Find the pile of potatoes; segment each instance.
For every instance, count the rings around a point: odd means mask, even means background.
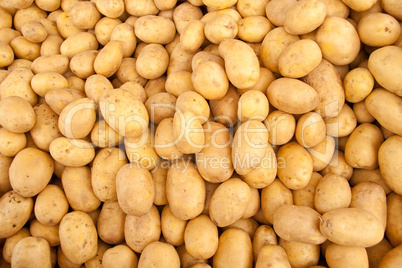
[[[271,267],[390,268],[401,267],[402,258],[402,1],[398,0],[77,0],[5,0],[0,3],[0,267],[51,267],[228,268]]]

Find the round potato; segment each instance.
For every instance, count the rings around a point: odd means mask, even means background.
[[[27,140],[25,134],[23,133],[15,133],[10,131],[5,128],[0,128],[0,153],[5,156],[11,157],[15,156],[19,152],[26,147]]]
[[[223,40],[227,39],[231,39],[237,36],[238,30],[238,24],[230,15],[226,14],[216,14],[207,22],[205,24],[204,30],[205,36],[209,41],[215,44],[220,44]]]
[[[326,7],[325,3],[319,0],[309,1],[311,0],[301,0],[290,7],[287,12],[285,17],[284,24],[284,28],[288,33],[297,35],[304,34],[311,32],[320,26],[324,20],[326,16]]]
[[[49,146],[49,151],[54,160],[65,166],[72,166],[77,167],[84,166],[91,162],[95,156],[95,150],[91,143],[85,140],[79,139],[69,139],[65,137],[58,137],[51,142]]]
[[[27,237],[20,240],[16,245],[13,251],[11,262],[12,267],[31,267],[38,266],[46,268],[52,267],[51,260],[51,255],[49,243],[45,239],[41,238],[31,237]]]
[[[145,105],[151,121],[155,123],[155,124],[159,124],[163,119],[168,118],[172,118],[174,115],[175,111],[176,97],[173,95],[169,93],[165,92],[161,92],[151,96],[146,100]]]
[[[147,79],[154,79],[159,77],[164,74],[167,69],[169,62],[169,56],[167,52],[163,46],[159,44],[149,44],[144,47],[139,54],[137,58],[136,65],[136,69],[139,75]]]
[[[40,22],[36,21],[31,21],[22,25],[21,30],[22,35],[29,41],[33,43],[39,43],[43,42],[46,38],[48,34],[47,30],[46,29]]]
[[[166,79],[166,84],[164,84],[163,91],[165,91],[175,96],[175,97],[179,97],[183,92],[188,91],[195,91],[194,87],[191,80],[192,72],[188,71],[176,71],[178,72],[170,73],[167,77],[163,78]],[[151,89],[151,87],[148,88]]]
[[[31,42],[28,40],[23,36],[19,36],[15,38],[10,42],[11,49],[12,47],[15,56],[20,59],[24,59],[32,61],[39,57],[40,55],[40,43],[35,43]]]
[[[55,225],[59,223],[64,215],[67,214],[69,206],[68,201],[62,188],[58,186],[53,184],[49,184],[39,193],[36,199],[35,204],[34,211],[36,219],[43,225]]]
[[[268,100],[264,93],[260,91],[256,90],[249,90],[241,95],[239,100],[238,107],[238,117],[241,122],[245,122],[249,120],[253,120],[264,121],[267,116],[269,112],[269,105]]]
[[[0,104],[0,114],[3,114],[0,118],[0,125],[12,132],[17,133],[23,133],[28,131],[32,129],[36,122],[36,116],[34,111],[32,107],[29,102],[20,97],[16,96],[10,96],[1,99]]]
[[[364,16],[359,22],[357,28],[361,41],[365,44],[371,46],[379,47],[384,46],[391,45],[397,41],[399,37],[401,31],[400,26],[396,18],[388,14],[379,12],[372,12]]]
[[[145,248],[140,257],[138,264],[138,268],[155,267],[159,267],[180,268],[180,259],[175,249],[172,245],[165,243],[157,241],[151,243]],[[161,254],[166,257],[160,258]]]
[[[225,96],[229,88],[229,81],[224,68],[219,64],[212,61],[208,61],[203,63],[199,64],[193,72],[191,78],[195,91],[202,95],[205,99],[212,100],[216,100],[220,99]]]
[[[355,103],[362,101],[370,94],[374,86],[374,79],[369,70],[365,68],[356,68],[350,71],[346,76],[343,81],[344,86],[345,90],[345,94],[346,100],[350,102]]]
[[[288,143],[292,138],[295,132],[296,126],[296,121],[293,115],[279,110],[277,110],[270,113],[267,117],[264,123],[268,131],[269,136],[268,140],[270,144],[277,145],[282,145]]]
[[[79,2],[75,4],[71,8],[70,12],[71,20],[74,25],[80,29],[93,29],[101,17],[101,15],[97,8],[96,9],[96,4],[92,2]]]
[[[102,258],[102,266],[106,268],[111,268],[116,266],[121,267],[135,267],[138,263],[138,258],[136,255],[128,246],[124,245],[117,245],[105,251]]]
[[[284,248],[288,257],[290,263],[292,267],[313,267],[309,265],[313,265],[318,264],[320,257],[320,245],[315,245],[311,244],[292,241],[288,241],[284,239],[280,238],[279,245]]]
[[[251,42],[258,43],[262,42],[262,41],[268,32],[274,29],[274,27],[271,23],[266,17],[262,16],[249,16],[242,19],[238,22],[239,27],[238,28],[238,37],[242,40],[246,42]]]
[[[218,231],[217,227],[211,220],[207,215],[201,215],[189,221],[185,229],[184,240],[187,252],[196,258],[203,259],[208,259],[214,255],[218,247]]]
[[[326,135],[326,126],[322,117],[317,113],[313,112],[309,112],[301,116],[298,121],[296,127],[295,136],[298,143],[304,147],[313,147],[319,144],[325,139]]]

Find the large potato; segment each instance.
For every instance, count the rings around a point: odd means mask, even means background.
[[[275,210],[284,205],[293,205],[293,198],[291,190],[284,185],[279,179],[275,179],[272,183],[264,188],[261,192],[261,208],[264,216],[266,220],[269,224],[273,224]]]
[[[118,244],[124,242],[124,226],[126,215],[120,207],[117,201],[111,202],[105,202],[102,207],[98,220],[97,225],[97,229],[99,237],[105,242],[111,244]]]
[[[176,268],[180,268],[180,259],[175,249],[172,245],[165,243],[157,241],[149,244],[144,250],[139,259],[138,268],[157,267]],[[164,258],[159,257],[164,255]]]
[[[402,137],[397,135],[388,138],[384,143],[382,143],[378,151],[378,161],[381,173],[384,179],[386,184],[396,193],[402,195],[402,186],[399,179],[402,171],[402,166],[400,163],[400,156],[402,145]]]
[[[102,258],[102,266],[105,268],[112,268],[116,266],[124,268],[133,267],[137,267],[138,262],[138,258],[135,254],[128,246],[124,245],[117,245],[105,251]]]
[[[324,20],[326,16],[326,6],[324,2],[320,0],[301,0],[290,7],[287,12],[284,21],[284,28],[288,33],[297,35],[304,34],[311,32],[320,26]]]
[[[34,91],[33,91],[30,83],[32,78],[34,75],[32,71],[26,68],[17,68],[10,72],[8,76],[1,82],[0,87],[0,98],[3,99],[9,96],[18,96],[29,102],[30,105],[33,106],[38,102],[38,97]]]
[[[64,215],[67,214],[69,208],[69,204],[67,199],[65,193],[62,188],[58,186],[53,184],[48,184],[37,196],[35,202],[34,211],[36,219],[42,224],[47,225],[55,225],[59,223]]]
[[[135,34],[139,39],[147,43],[167,44],[173,40],[175,36],[175,26],[172,20],[163,17],[152,15],[146,15],[148,16],[143,16],[137,19],[134,26]]]
[[[91,162],[95,156],[95,150],[91,143],[85,140],[81,139],[69,139],[65,137],[58,137],[51,142],[49,146],[49,151],[54,160],[65,166],[70,166],[77,167],[84,166]]]
[[[31,237],[27,237],[20,240],[16,245],[13,251],[11,262],[12,267],[41,267],[48,268],[52,267],[51,260],[51,254],[50,247],[48,243],[45,239],[41,238]]]
[[[355,266],[369,268],[369,262],[366,250],[363,247],[347,246],[331,243],[327,248],[325,255],[326,260],[329,266],[334,268],[349,267]]]
[[[10,96],[1,99],[0,104],[0,114],[2,115],[0,118],[0,125],[12,132],[19,133],[23,133],[28,131],[32,129],[36,122],[36,116],[34,111],[32,107],[29,102],[22,98],[17,96]]]

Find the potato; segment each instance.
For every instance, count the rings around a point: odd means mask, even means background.
[[[226,14],[217,14],[208,21],[205,23],[204,31],[206,39],[215,44],[220,44],[223,40],[227,39],[231,39],[237,36],[238,30],[238,25],[234,19],[230,15]]]
[[[401,6],[399,2],[394,0],[383,0],[382,2],[381,0],[381,5],[386,12],[391,15],[395,18],[399,20],[401,20],[402,19],[402,15],[401,11],[399,7]]]
[[[31,214],[33,207],[33,202],[32,198],[19,195],[16,191],[12,190],[2,195],[0,199],[0,211],[2,212],[0,215],[0,222],[2,227],[0,231],[0,237],[5,238],[9,237],[17,233],[25,224],[28,220]]]
[[[10,65],[13,62],[14,58],[14,54],[13,50],[10,45],[9,45],[4,42],[0,42],[1,55],[0,66],[1,67],[6,67]]]
[[[95,34],[96,38],[100,44],[104,46],[105,45],[111,40],[112,33],[115,28],[116,27],[121,24],[123,24],[121,20],[117,18],[107,17],[103,17],[96,23],[95,28]]]
[[[236,4],[236,1],[232,0],[226,0],[215,1],[207,0],[203,0],[203,4],[209,8],[211,8],[215,10],[219,10],[227,8],[232,6]]]
[[[51,108],[56,114],[60,114],[65,107],[66,106],[70,103],[79,99],[84,98],[84,94],[78,91],[73,89],[69,89],[65,88],[66,89],[55,89],[49,92],[45,95],[45,100]]]
[[[69,67],[73,73],[79,77],[84,79],[89,77],[95,73],[94,67],[94,62],[98,53],[98,51],[94,50],[88,50],[90,51],[85,51],[77,54],[71,58]]]
[[[40,22],[36,21],[31,21],[22,25],[21,30],[22,35],[30,42],[35,43],[39,43],[43,42],[46,38],[48,34],[47,30],[46,29]]]
[[[292,241],[288,241],[284,239],[280,238],[279,245],[284,248],[288,257],[289,262],[292,267],[310,267],[313,265],[318,264],[320,257],[320,246],[316,245],[298,242]]]
[[[137,266],[138,262],[138,258],[135,254],[128,246],[124,245],[118,245],[113,247],[106,250],[103,255],[102,260],[102,266],[106,268],[111,268],[116,266],[124,268],[135,267]]]
[[[269,135],[268,140],[270,144],[277,145],[282,145],[288,143],[294,135],[296,127],[296,123],[295,119],[293,115],[279,110],[275,110],[269,114],[264,123],[268,131]]]
[[[201,215],[189,221],[185,229],[184,235],[184,239],[185,245],[187,250],[193,257],[201,259],[208,259],[214,255],[218,247],[218,230],[215,224],[211,221],[209,217],[205,215]]]
[[[366,248],[367,253],[369,262],[369,267],[379,267],[379,265],[381,261],[388,252],[393,248],[386,238],[384,238],[381,242],[377,244],[372,247]]]
[[[281,246],[275,245],[265,245],[265,246],[261,248],[260,252],[256,260],[256,268],[260,268],[264,267],[275,266],[281,267],[288,268],[292,267],[289,262],[286,252]]]
[[[325,59],[336,65],[345,65],[351,63],[357,56],[360,50],[360,41],[359,36],[356,30],[350,22],[345,19],[338,17],[332,16],[334,17],[327,17],[320,26],[317,31],[316,40],[321,49],[322,54]],[[348,40],[348,42],[344,42],[344,40]],[[332,29],[338,29],[335,31]]]
[[[170,244],[176,246],[182,245],[184,241],[184,234],[186,227],[188,221],[179,219],[173,214],[169,207],[169,205],[165,205],[163,209],[161,215],[161,229],[164,239]]]
[[[193,91],[195,90],[191,80],[192,73],[188,71],[177,71],[179,72],[175,72],[168,75],[166,81],[166,92],[170,93],[176,97],[180,96],[182,92],[189,91]]]
[[[238,40],[232,39],[226,39],[219,44],[219,53],[224,59],[226,72],[230,82],[237,88],[245,88],[250,87],[256,84],[260,75],[260,69],[258,59],[256,55],[252,49],[243,42]]]
[[[23,133],[16,133],[8,131],[6,128],[0,128],[0,153],[5,156],[12,157],[16,155],[20,151],[26,147],[27,140],[25,134]]]
[[[374,79],[369,70],[365,68],[355,68],[348,73],[343,81],[345,90],[345,94],[346,100],[350,102],[355,103],[359,102],[365,99],[371,92],[374,86]]]
[[[29,102],[30,105],[33,106],[38,103],[38,97],[32,89],[30,84],[31,80],[34,75],[31,70],[24,68],[17,68],[12,71],[7,76],[0,85],[0,98],[3,99],[9,96],[18,96]]]
[[[60,74],[62,74],[66,72],[68,68],[69,64],[69,60],[66,56],[62,55],[52,55],[48,56],[41,56],[35,59],[32,63],[31,69],[35,74],[43,72],[56,72]]]
[[[333,117],[325,118],[324,120],[326,124],[327,131],[327,135],[335,137],[345,137],[352,133],[356,127],[357,121],[355,114],[354,114],[352,109],[346,104],[344,104],[340,112],[337,116]]]
[[[399,211],[402,206],[402,196],[395,193],[390,193],[387,197],[387,218],[386,235],[393,247],[400,245],[402,242],[402,236],[400,231],[401,229],[401,217],[399,213],[396,212]]]
[[[109,147],[113,147],[118,145],[123,141],[123,137],[110,127],[105,121],[106,120],[101,120],[97,122],[96,122],[91,132],[91,140],[94,145],[101,148]]]
[[[43,225],[57,225],[61,220],[64,215],[67,214],[69,206],[68,201],[63,190],[59,186],[52,184],[48,184],[38,195],[35,202],[34,211],[36,219]]]
[[[271,23],[266,17],[262,16],[249,16],[240,20],[238,24],[238,37],[242,40],[246,42],[254,42],[258,43],[262,41],[268,32],[274,29],[274,27]]]
[[[292,193],[279,179],[275,179],[271,184],[264,188],[261,192],[261,208],[264,216],[269,224],[273,224],[273,217],[276,209],[284,205],[289,205],[293,204],[293,198]]]
[[[94,224],[90,216],[84,212],[78,211],[74,211],[65,215],[61,221],[59,229],[60,241],[61,248],[64,254],[71,262],[76,264],[80,264],[90,259],[96,255],[98,246],[98,238],[96,229]]]
[[[20,240],[16,245],[13,251],[11,262],[13,267],[33,267],[37,266],[49,268],[52,267],[51,262],[50,246],[46,240],[42,238],[31,237],[27,237]]]
[[[31,81],[31,85],[34,92],[40,96],[43,97],[49,92],[55,89],[60,89],[69,87],[68,86],[68,82],[66,78],[60,74],[55,72],[42,72],[33,76]]]
[[[184,244],[181,244],[183,245],[177,247],[176,250],[179,256],[180,260],[180,265],[184,267],[190,267],[196,264],[207,264],[208,262],[208,260],[199,259],[195,258],[192,256],[187,252]]]
[[[229,131],[221,124],[213,122],[208,122],[203,125],[203,127],[205,138],[205,142],[203,147],[200,152],[196,153],[196,161],[198,170],[200,174],[206,181],[215,183],[225,181],[230,178],[234,170],[230,153],[231,153],[230,147],[231,141],[231,137]]]
[[[316,187],[315,194],[314,204],[315,208],[318,212],[322,214],[331,210],[339,208],[347,208],[351,204],[352,196],[352,192],[349,185],[348,181],[344,178],[338,175],[333,174],[329,173],[324,176],[318,183]]]
[[[126,11],[131,15],[140,17],[143,16],[153,14],[157,14],[159,10],[158,9],[153,1],[145,0],[141,0],[137,3],[129,2],[125,3]]]
[[[182,45],[184,50],[186,50],[190,52],[193,52],[199,49],[204,42],[205,40],[204,28],[204,24],[202,21],[198,20],[193,20],[188,23],[188,24],[183,30],[182,34],[180,36],[180,42]]]
[[[18,133],[22,133],[26,132],[30,130],[34,127],[36,120],[36,116],[32,107],[29,102],[20,97],[16,96],[10,96],[1,99],[0,104],[0,112],[3,116],[0,119],[0,123],[3,127],[12,132]]]
[[[13,29],[8,27],[9,28],[6,28],[0,29],[0,37],[3,42],[8,44],[15,38],[22,35],[21,34],[21,33]]]
[[[98,249],[96,255],[92,258],[84,263],[85,266],[89,268],[97,268],[101,266],[101,264],[104,252],[111,247],[111,246],[107,244],[100,240],[98,242]]]
[[[0,10],[1,17],[2,17],[0,21],[0,29],[9,28],[13,27],[12,26],[12,22],[13,18],[12,16],[6,9],[2,8]],[[2,5],[3,7],[3,4]]]
[[[376,2],[377,1],[371,0],[367,1],[353,0],[342,0],[345,4],[353,10],[357,11],[358,12],[362,12],[367,10],[371,8]]]
[[[143,132],[147,130],[149,118],[145,107],[143,103],[131,93],[121,89],[113,89],[115,90],[110,90],[104,93],[100,100],[100,110],[104,118],[109,125],[120,134],[128,139],[135,139],[142,135]],[[118,120],[115,120],[117,116]]]
[[[60,7],[61,1],[57,0],[37,0],[35,2],[37,6],[41,9],[49,12],[57,10]]]
[[[394,192],[398,194],[402,194],[402,187],[398,179],[402,166],[398,163],[399,157],[399,150],[402,146],[402,137],[396,135],[389,138],[383,143],[381,145],[378,151],[378,161],[381,173],[386,183]]]
[[[0,194],[1,196],[12,189],[9,179],[9,168],[12,162],[12,158],[11,157],[7,157],[1,154],[0,155]]]
[[[81,267],[81,264],[77,264],[73,263],[66,257],[61,248],[61,246],[60,246],[58,247],[57,248],[57,261],[59,265],[64,267],[79,268]]]
[[[208,61],[201,64],[197,66],[195,70],[193,71],[191,79],[195,90],[206,99],[211,100],[216,100],[220,99],[225,96],[228,90],[229,86],[229,81],[226,75],[225,70],[221,65],[212,61]]]
[[[152,145],[152,141],[154,140],[154,136],[149,127],[148,131],[145,131],[141,137],[136,139],[137,140],[130,141],[126,139],[124,140],[124,144],[127,157],[130,163],[133,163],[139,166],[148,170],[152,170],[156,166],[159,159],[155,149]]]
[[[159,44],[149,44],[144,47],[139,54],[137,58],[136,65],[136,69],[139,75],[147,79],[154,79],[159,77],[164,74],[167,69],[169,62],[169,56],[163,46]]]
[[[146,43],[154,43],[164,45],[170,43],[174,39],[175,35],[175,27],[174,22],[170,20],[162,17],[151,15],[147,15],[138,18],[135,22],[134,28],[136,36],[141,40]],[[165,29],[162,31],[159,29]]]
[[[323,236],[334,243],[347,246],[366,247],[372,246],[378,243],[382,240],[384,235],[382,223],[371,213],[359,208],[340,208],[329,211],[323,214],[320,220],[320,230]]]
[[[119,205],[117,201],[113,201],[111,202],[105,202],[101,210],[97,224],[97,229],[99,237],[105,242],[111,244],[118,244],[124,242],[124,225],[126,214],[122,210]]]
[[[166,243],[156,241],[149,244],[144,250],[139,259],[138,268],[155,267],[159,267],[180,268],[180,259],[174,247]],[[160,258],[160,256],[165,256],[164,258]]]
[[[387,195],[391,192],[391,190],[384,180],[379,169],[369,170],[359,169],[355,169],[357,170],[354,170],[353,174],[350,179],[349,182],[351,186],[354,186],[361,182],[373,182],[381,186]]]
[[[393,267],[401,262],[402,257],[400,256],[402,255],[401,252],[402,246],[400,245],[392,249],[384,256],[379,265],[380,268],[384,268]]]
[[[336,143],[334,138],[330,136],[326,136],[324,140],[315,146],[307,149],[313,161],[313,171],[322,171],[325,167],[329,165],[331,161],[334,154],[335,150]]]
[[[105,77],[101,75],[97,74],[93,74],[86,79],[85,84],[85,93],[88,98],[94,100],[96,104],[100,104],[99,103],[100,100],[107,90],[109,90],[113,89],[113,86],[111,82]],[[78,54],[79,55],[82,53]]]
[[[151,206],[151,208],[146,213],[141,216],[129,215],[126,216],[124,227],[125,240],[128,246],[134,251],[138,253],[142,253],[145,248],[151,243],[159,240],[161,232],[161,228],[160,217],[158,210],[155,206]]]
[[[241,95],[239,100],[238,107],[239,107],[237,113],[239,118],[241,122],[245,122],[249,120],[254,120],[263,121],[267,117],[269,110],[269,105],[268,100],[264,93],[260,91],[256,90],[249,90]]]
[[[58,137],[51,142],[49,146],[49,151],[54,160],[65,166],[70,166],[77,167],[84,166],[93,160],[95,153],[94,147],[88,141],[80,139],[69,139],[65,137]]]
[[[192,91],[186,91],[188,92],[184,92],[177,98],[176,105],[176,109],[183,112],[190,111],[194,113],[201,122],[202,123],[206,122],[208,119],[210,115],[210,109],[207,102],[201,95],[196,92]]]
[[[134,53],[136,46],[137,42],[133,26],[127,23],[123,23],[118,25],[112,31],[110,39],[113,40],[117,40],[122,42],[123,56],[124,57],[129,57]]]
[[[373,91],[365,100],[365,104],[368,111],[382,126],[389,130],[401,136],[402,134],[402,129],[400,119],[401,110],[397,108],[402,104],[402,99],[396,95],[384,89],[378,88]]]
[[[357,29],[361,40],[364,44],[377,47],[391,45],[397,41],[399,37],[401,29],[397,19],[387,14],[379,12],[373,12],[364,16],[359,22]]]
[[[111,40],[103,47],[97,55],[94,62],[94,69],[96,73],[104,76],[109,77],[113,75],[119,68],[123,58],[123,51],[122,42],[117,40]]]
[[[318,173],[317,172],[313,172],[313,173],[308,184],[304,189],[292,191],[294,204],[298,206],[306,206],[315,209],[315,195],[317,186],[323,177]]]
[[[84,29],[81,29],[74,25],[73,21],[72,23],[71,15],[70,11],[66,11],[61,13],[57,16],[56,20],[57,28],[61,36],[65,39],[78,33],[81,33],[85,31]]]
[[[183,112],[179,111],[175,113],[173,120],[173,137],[175,140],[176,145],[180,152],[187,154],[199,153],[204,146],[204,142],[205,138],[203,129],[200,121],[196,115],[190,111]]]
[[[229,127],[233,126],[237,121],[237,113],[238,107],[239,95],[235,88],[230,84],[228,90],[225,96],[218,100],[210,100],[209,103],[215,121]]]
[[[16,6],[17,9],[14,15],[14,21],[13,19],[15,29],[18,31],[21,31],[21,26],[26,23],[30,21],[41,20],[39,19],[44,18],[47,16],[47,12],[44,12],[46,11],[40,9],[37,5],[33,5],[29,4],[29,1],[24,3],[29,5],[28,6],[22,7],[20,7]],[[3,2],[2,5],[4,5]]]
[[[64,190],[68,201],[71,207],[75,210],[79,210],[85,212],[90,212],[96,210],[99,206],[101,202],[96,196],[93,191],[91,181],[91,172],[89,167],[85,166],[81,167],[66,167],[63,172],[61,180],[63,185]]]
[[[366,250],[362,247],[350,246],[339,245],[332,243],[328,247],[326,251],[325,256],[327,262],[330,267],[349,267],[356,266],[369,268],[369,262]]]
[[[284,24],[284,28],[288,33],[298,35],[307,33],[311,32],[320,26],[324,20],[326,16],[326,6],[324,2],[317,0],[312,1],[306,0],[302,0],[295,4],[290,7],[287,12],[285,17]]]
[[[383,137],[380,129],[376,126],[368,123],[365,123],[358,126],[352,133],[346,143],[345,152],[345,158],[349,165],[355,168],[361,168],[370,170],[378,167],[378,159],[377,154],[380,147],[383,141]]]
[[[175,139],[173,133],[173,118],[166,118],[161,121],[157,127],[155,133],[155,149],[158,155],[163,159],[174,160],[180,158],[183,154],[177,147],[175,144]]]
[[[251,218],[242,218],[231,224],[223,228],[224,231],[231,228],[236,228],[240,229],[244,231],[249,235],[250,239],[252,239],[256,230],[257,229],[259,225],[257,221],[254,219],[250,217]]]
[[[18,242],[24,238],[29,237],[30,237],[30,233],[28,228],[24,227],[23,228],[13,235],[9,236],[5,241],[3,248],[2,253],[3,260],[9,263],[11,263],[12,254],[15,247]]]
[[[213,267],[219,268],[228,266],[233,267],[252,267],[253,257],[252,245],[251,240],[247,233],[241,229],[233,228],[229,228],[221,234],[217,250],[213,258]]]
[[[309,112],[301,116],[298,121],[296,127],[295,136],[298,143],[304,147],[313,147],[319,144],[325,139],[326,135],[326,126],[322,117],[317,113],[313,112]]]
[[[100,13],[97,9],[95,3],[91,2],[79,2],[73,6],[70,11],[71,20],[72,22],[77,28],[82,29],[93,29],[101,17]]]
[[[64,39],[59,36],[51,35],[50,35],[42,42],[41,47],[41,52],[40,50],[41,57],[38,58],[37,61],[38,60],[42,57],[55,56],[59,54],[60,54],[60,47],[64,40]]]
[[[270,226],[266,225],[260,225],[256,230],[252,239],[253,246],[254,260],[257,261],[257,258],[262,248],[267,245],[276,245],[278,244],[276,235],[274,231]]]
[[[57,246],[60,244],[59,233],[59,225],[45,225],[41,224],[38,220],[34,219],[30,222],[30,232],[33,237],[46,239],[45,240],[50,244],[48,245],[52,247]]]
[[[324,0],[322,1],[326,4],[327,10],[327,17],[332,16],[336,16],[344,18],[347,18],[350,12],[349,8],[340,0]]]
[[[145,107],[147,108],[147,111],[150,116],[150,120],[156,124],[159,124],[163,119],[168,118],[172,118],[174,115],[175,109],[174,111],[176,101],[176,97],[169,93],[163,92],[159,93],[157,93],[151,96],[147,99],[145,103]]]
[[[28,40],[23,36],[21,36],[14,38],[10,43],[10,45],[14,52],[14,55],[20,59],[26,59],[32,61],[39,57],[40,55],[40,44],[38,43],[34,43]]]
[[[358,123],[371,123],[375,121],[375,118],[371,115],[367,109],[366,105],[364,100],[360,102],[358,102],[353,104],[353,111],[356,117]],[[384,133],[383,132],[384,138],[387,138]],[[383,131],[383,128],[380,129]]]
[[[173,73],[183,71],[191,72],[192,70],[192,60],[195,54],[197,54],[198,50],[197,50],[193,52],[189,52],[185,50],[181,43],[178,43],[174,48],[170,54],[169,66],[168,67],[167,72],[168,76]]]
[[[126,164],[120,168],[116,175],[116,183],[117,199],[121,208],[126,214],[138,216],[145,215],[143,214],[147,213],[152,206],[155,194],[154,186],[151,174],[145,169],[140,167],[135,164]],[[135,175],[133,178],[133,173]]]
[[[98,48],[98,43],[97,39],[93,34],[86,32],[79,32],[77,33],[72,35],[66,38],[63,42],[60,47],[60,50],[61,54],[66,56],[70,59],[77,54],[81,52],[92,50],[97,50]]]

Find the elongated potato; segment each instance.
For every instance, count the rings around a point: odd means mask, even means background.
[[[293,198],[291,190],[286,187],[279,179],[275,179],[272,183],[263,189],[261,193],[261,208],[264,216],[266,220],[269,224],[273,224],[275,210],[284,205],[293,205]]]
[[[176,217],[172,212],[169,207],[169,205],[165,205],[163,209],[161,215],[161,229],[164,239],[170,244],[174,246],[178,246],[183,244],[185,231],[188,221],[186,220],[181,220]]]
[[[170,43],[174,39],[175,35],[175,26],[172,20],[158,16],[151,15],[147,15],[141,17],[135,21],[134,29],[135,31],[135,35],[141,40],[147,43],[155,43],[164,45]],[[163,29],[163,31],[160,30]]]
[[[91,143],[85,140],[79,139],[69,139],[65,137],[58,137],[51,142],[49,146],[49,151],[54,160],[65,166],[73,166],[75,167],[84,166],[93,160],[95,156],[95,150]]]
[[[34,211],[36,219],[42,224],[47,225],[55,225],[59,223],[64,215],[67,214],[69,206],[68,201],[62,188],[58,186],[53,184],[49,184],[39,193],[35,201]]]
[[[331,243],[327,248],[325,255],[328,265],[335,268],[348,267],[355,266],[369,268],[369,260],[365,248],[361,247],[347,246]]]
[[[124,242],[124,226],[126,215],[120,207],[117,201],[111,202],[105,202],[102,207],[98,220],[97,225],[97,231],[100,238],[105,242],[111,244],[118,244]]]
[[[288,33],[297,35],[304,34],[308,33],[313,31],[321,25],[324,20],[326,16],[326,6],[324,2],[319,0],[301,0],[289,8],[286,14],[284,22],[284,28]]]
[[[139,259],[138,268],[155,267],[159,267],[180,268],[180,259],[175,249],[172,245],[165,243],[156,241],[149,244],[143,251]],[[166,257],[160,258],[161,254]]]
[[[184,238],[186,249],[193,257],[201,259],[208,259],[214,255],[218,247],[218,231],[217,227],[211,220],[207,215],[201,215],[189,221],[185,229]]]
[[[378,158],[381,174],[384,178],[385,182],[394,192],[398,194],[402,194],[402,187],[399,180],[396,178],[400,177],[401,168],[402,168],[398,161],[400,152],[400,148],[402,147],[402,136],[395,135],[387,139],[380,147],[378,154]]]
[[[395,193],[392,193],[387,196],[387,218],[386,235],[389,241],[392,245],[393,246],[397,246],[401,244],[402,244],[402,234],[400,231],[402,227],[401,214],[397,213],[402,207],[402,196]]]
[[[288,259],[286,252],[281,246],[275,245],[265,245],[265,246],[261,248],[260,252],[256,260],[256,268],[271,267],[269,266],[276,267],[290,268],[291,266]]]

